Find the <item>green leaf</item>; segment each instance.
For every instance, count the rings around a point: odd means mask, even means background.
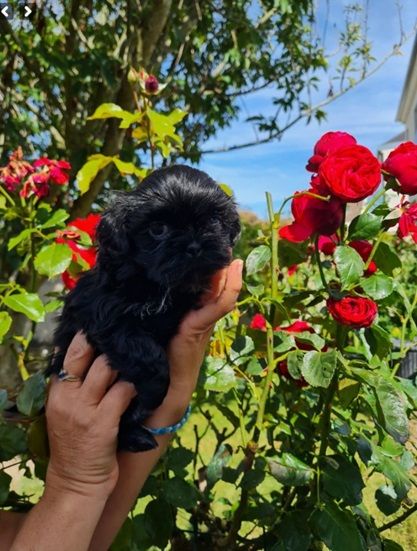
[[[12,323],[12,319],[8,313],[3,311],[1,312],[0,313],[0,344],[1,344],[5,335],[6,335],[10,328]]]
[[[25,314],[30,319],[36,322],[40,322],[44,321],[44,308],[42,302],[36,293],[19,293],[6,296],[3,299],[4,304],[9,308],[14,311]]]
[[[382,485],[376,490],[375,495],[375,500],[378,507],[385,515],[390,515],[396,512],[401,506],[401,500],[398,500],[397,494],[392,486]]]
[[[185,509],[191,509],[196,505],[200,496],[198,490],[193,486],[181,478],[175,477],[164,482],[163,489],[163,494],[165,498],[171,505]]]
[[[128,517],[124,522],[112,544],[109,551],[123,551],[128,550],[135,549],[132,545],[133,541],[132,541],[134,530],[133,522],[131,518]]]
[[[375,389],[377,400],[383,414],[385,428],[390,435],[398,442],[403,444],[408,440],[409,434],[409,430],[408,419],[406,411],[406,402],[403,395],[394,388],[388,381],[381,379]]]
[[[364,278],[361,283],[362,288],[368,296],[375,300],[381,300],[389,296],[394,290],[394,286],[392,278],[382,274],[374,274],[368,278]]]
[[[44,229],[54,227],[62,227],[67,219],[69,218],[69,213],[67,212],[63,209],[57,209],[53,214],[48,220],[40,226]]]
[[[159,498],[148,503],[145,510],[143,522],[140,527],[148,534],[152,545],[157,545],[160,549],[165,549],[171,536],[174,526],[174,521],[172,509],[169,503],[165,499]]]
[[[343,408],[347,409],[352,402],[357,396],[359,392],[361,386],[359,382],[352,379],[346,379],[346,378],[339,381],[338,390],[338,396],[341,404]]]
[[[305,511],[300,510],[291,512],[283,517],[283,521],[279,524],[278,532],[283,541],[284,546],[282,551],[309,551],[312,537],[310,528],[309,527],[309,514]],[[274,547],[272,551],[276,551]]]
[[[342,284],[342,288],[348,287],[357,282],[363,273],[365,264],[358,252],[351,247],[341,245],[343,246],[337,246],[334,255],[334,259]]]
[[[271,473],[281,484],[288,486],[303,486],[308,485],[312,478],[313,478],[314,472],[309,466],[290,453],[283,453],[281,457],[277,460],[266,459]]]
[[[287,366],[289,374],[296,380],[300,379],[302,376],[302,372],[301,372],[304,355],[301,351],[296,350],[288,353],[287,359]]]
[[[248,336],[242,336],[237,337],[233,343],[229,353],[230,358],[233,364],[239,365],[246,362],[248,357],[254,350],[255,346],[252,338]]]
[[[16,403],[19,411],[25,415],[29,416],[33,416],[39,412],[44,405],[46,384],[43,376],[41,373],[37,373],[24,381],[22,390],[18,394]]]
[[[369,463],[370,466],[374,466],[376,470],[386,476],[392,483],[396,493],[399,499],[403,499],[407,494],[411,486],[411,483],[407,471],[401,463],[395,459],[389,457],[385,454],[383,449],[371,443],[372,453]]]
[[[93,115],[89,116],[87,120],[105,119],[114,117],[119,118],[123,118],[127,114],[131,115],[131,113],[124,111],[121,107],[116,104],[112,103],[103,103],[94,111]]]
[[[67,244],[52,243],[43,247],[36,256],[34,262],[35,267],[39,274],[46,275],[51,278],[64,272],[70,264],[72,259],[72,252]]]
[[[289,241],[283,239],[278,242],[278,252],[279,266],[284,267],[288,267],[296,264],[300,264],[304,262],[308,257],[307,248],[307,243],[293,243]]]
[[[9,251],[13,249],[23,241],[29,237],[35,230],[33,229],[25,229],[16,236],[12,238],[8,241],[8,249]]]
[[[137,173],[138,169],[134,163],[130,162],[125,162],[120,159],[117,157],[113,157],[113,162],[117,168],[119,172],[123,175],[128,174],[128,175],[135,174]]]
[[[13,478],[4,471],[0,470],[0,506],[4,504],[5,504],[9,494],[10,486],[12,479]]]
[[[26,435],[24,430],[17,426],[10,424],[0,424],[0,461],[7,461],[15,457],[20,454],[25,453],[27,448],[26,443]]]
[[[362,500],[362,490],[365,486],[361,474],[360,470],[354,459],[350,460],[343,456],[338,455],[324,457],[324,465],[322,471],[322,478],[324,490],[330,495],[338,499],[342,499],[348,505],[359,505]]]
[[[327,388],[331,381],[335,371],[337,358],[336,351],[333,350],[328,352],[323,352],[311,351],[306,353],[304,357],[301,371],[304,378],[311,386]]]
[[[256,488],[260,483],[262,483],[265,477],[265,471],[257,469],[251,469],[244,474],[240,483],[240,487],[244,490],[248,490]]]
[[[253,275],[264,268],[269,261],[271,257],[271,253],[270,248],[265,245],[262,245],[257,247],[251,251],[246,259],[246,272],[247,276]]]
[[[230,197],[233,197],[233,190],[227,184],[223,183],[218,183],[219,187],[224,191],[224,193]]]
[[[167,457],[167,468],[173,471],[177,475],[183,474],[185,467],[193,461],[194,457],[194,453],[190,450],[186,448],[182,447],[178,447],[170,450]]]
[[[402,264],[398,256],[387,243],[381,242],[378,246],[374,255],[373,259],[378,267],[381,271],[388,275],[392,275],[394,270],[397,268],[401,268]]]
[[[320,538],[331,551],[366,551],[366,548],[361,537],[353,514],[347,509],[341,509],[334,503],[326,503],[323,509],[317,511],[313,514],[312,521],[315,528]]]
[[[222,479],[223,475],[224,468],[228,465],[232,457],[232,447],[228,444],[221,443],[219,447],[208,465],[206,474],[207,480],[209,487],[212,487],[218,480]]]
[[[373,325],[372,327],[365,329],[364,335],[367,342],[369,344],[370,350],[373,355],[377,355],[380,359],[384,359],[390,354],[392,347],[392,341],[390,336],[388,332],[387,332],[378,325]]]
[[[299,342],[303,344],[309,344],[317,350],[322,350],[325,345],[325,340],[317,334],[306,332],[308,331],[304,331],[296,334],[296,342]]]
[[[369,213],[365,213],[354,218],[350,224],[349,229],[348,237],[349,241],[356,240],[367,240],[372,239],[377,236],[381,228],[382,218],[373,214]]]
[[[251,285],[246,281],[244,282],[249,293],[257,297],[263,294],[265,289],[264,284]]]
[[[205,366],[204,373],[205,377],[204,388],[211,391],[220,392],[225,392],[234,387],[236,383],[236,379],[234,371],[230,365],[225,363],[224,359],[216,357],[207,356],[205,360]]]
[[[45,311],[46,313],[50,313],[55,311],[62,307],[64,304],[64,300],[54,299],[44,305]]]
[[[81,168],[77,173],[76,178],[81,195],[87,192],[89,188],[91,183],[97,175],[99,171],[105,167],[113,161],[112,157],[97,154],[89,157],[87,161]]]

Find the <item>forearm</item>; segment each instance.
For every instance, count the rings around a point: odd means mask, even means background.
[[[137,453],[119,452],[119,478],[115,489],[108,500],[92,539],[89,551],[104,551],[109,548],[135,502],[145,482],[152,471],[155,465],[166,450],[171,440],[171,435],[155,436],[159,446],[151,451]],[[168,393],[164,402],[147,421],[147,425],[154,428],[174,424],[182,417],[188,404],[186,396],[178,397]]]
[[[9,551],[16,536],[23,522],[27,515],[26,513],[22,513],[7,511],[0,511],[0,551]]]
[[[93,534],[104,508],[106,501],[105,496],[79,495],[75,493],[46,488],[44,494],[38,504],[28,513],[13,542],[12,546],[8,548],[12,551],[63,551],[87,551]]]

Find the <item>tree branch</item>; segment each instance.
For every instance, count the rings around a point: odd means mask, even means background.
[[[392,57],[399,54],[400,47],[412,37],[417,30],[417,22],[413,27],[412,31],[403,37],[398,44],[394,45],[391,51],[378,63],[368,72],[357,81],[341,90],[329,97],[313,106],[301,111],[296,117],[283,127],[263,138],[234,145],[217,148],[202,150],[200,154],[209,154],[233,151],[247,148],[271,142],[276,139],[280,139],[285,131],[292,127],[302,119],[313,115],[317,111],[339,98],[366,80],[374,74]]]
[[[378,528],[378,532],[382,532],[391,528],[401,523],[410,516],[416,511],[417,511],[417,503],[415,503],[411,508],[406,511],[401,515],[395,519],[385,524]]]

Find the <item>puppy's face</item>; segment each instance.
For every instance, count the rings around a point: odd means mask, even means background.
[[[232,249],[240,230],[239,218],[233,201],[210,179],[189,178],[188,167],[172,167],[176,169],[186,169],[185,174],[181,171],[170,178],[160,179],[154,177],[150,182],[144,182],[135,193],[125,195],[125,207],[129,214],[124,220],[125,238],[128,248],[126,252],[132,262],[145,271],[149,279],[164,286],[175,287],[180,285],[186,289],[198,291],[210,275],[230,262]],[[123,209],[123,205],[119,203],[117,210]],[[128,205],[129,195],[132,201]]]

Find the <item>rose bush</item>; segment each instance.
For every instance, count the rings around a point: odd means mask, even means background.
[[[350,135],[336,132],[321,138],[307,167],[315,172],[310,183],[291,199],[294,222],[281,228],[281,211],[273,212],[271,195],[267,193],[268,223],[244,227],[240,249],[246,257],[245,286],[236,309],[216,325],[194,400],[192,417],[145,485],[142,497],[113,544],[113,550],[178,549],[198,548],[285,551],[307,551],[327,548],[333,551],[399,551],[403,525],[417,508],[414,486],[414,448],[408,444],[410,422],[417,405],[416,385],[395,375],[417,336],[417,275],[414,268],[417,227],[413,198],[401,196],[400,177],[391,173]],[[95,262],[94,234],[98,214],[68,222],[67,213],[56,205],[65,202],[67,168],[64,161],[26,162],[19,150],[1,171],[0,208],[3,213],[0,337],[17,352],[22,383],[12,392],[0,391],[0,410],[6,411],[0,426],[0,462],[16,458],[25,476],[43,478],[47,459],[42,412],[45,386],[42,375],[32,362],[31,331],[19,336],[12,329],[12,316],[22,313],[35,324],[61,304],[59,295],[41,300],[36,291],[46,277],[62,276],[69,287],[75,285],[80,272],[91,267]],[[157,119],[148,102],[157,92],[144,88],[149,74],[131,75],[145,96],[140,116],[136,114],[134,131],[140,141]],[[108,161],[117,164],[131,177],[149,169],[122,165],[120,159],[98,157],[89,160],[79,173],[82,191],[87,189],[93,173]],[[0,505],[22,509],[28,506],[28,497],[12,492],[6,463],[0,469]],[[166,139],[158,126],[147,144],[163,153],[178,143],[165,118]],[[130,116],[106,105],[94,117],[117,116],[127,125]],[[367,197],[361,213],[351,221],[347,203]],[[396,201],[384,202],[386,188],[396,189]],[[401,170],[413,169],[413,157],[406,156]],[[384,174],[385,186],[373,196]],[[30,458],[35,464],[35,474],[27,467]]]

